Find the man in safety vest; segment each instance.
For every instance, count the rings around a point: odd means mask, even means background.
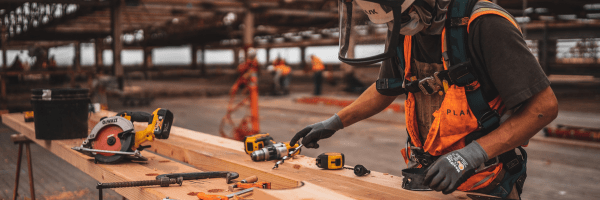
[[[322,83],[323,77],[323,71],[325,67],[324,66],[320,58],[319,58],[313,54],[312,56],[311,54],[312,70],[314,74],[314,82],[315,86],[314,91],[314,95],[318,96],[319,95],[321,94]]]
[[[275,94],[278,95],[284,94],[289,94],[289,88],[290,78],[289,74],[291,73],[291,68],[284,63],[286,62],[282,59],[278,58],[273,63],[277,65],[269,66],[268,71],[273,72],[274,74],[273,79],[275,87]]]
[[[423,187],[448,194],[456,190],[476,192],[512,199],[519,199],[525,181],[527,157],[523,145],[540,130],[556,118],[558,111],[557,101],[549,82],[536,59],[529,50],[513,17],[500,7],[488,1],[466,0],[340,0],[340,45],[339,60],[351,65],[368,65],[381,62],[379,77],[358,99],[325,121],[310,125],[297,133],[290,142],[292,146],[302,138],[301,143],[308,148],[319,148],[318,141],[330,137],[337,131],[380,112],[394,101],[399,94],[406,94],[405,109],[408,136],[407,147],[401,150],[408,168],[424,168]],[[368,51],[379,53],[370,55],[354,55],[350,39],[355,32],[354,24],[364,25],[369,23],[386,24],[388,28],[387,39],[380,43],[381,51]],[[509,110],[515,111],[506,120],[500,121],[500,117]],[[421,186],[406,184],[405,189],[413,189]]]

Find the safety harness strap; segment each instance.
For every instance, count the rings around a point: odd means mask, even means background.
[[[447,20],[446,25],[446,42],[448,47],[449,62],[452,64],[456,63],[456,65],[450,65],[448,74],[453,83],[459,86],[469,85],[477,80],[477,77],[467,69],[471,66],[466,46],[467,42],[468,27],[461,24],[459,25],[452,26],[452,20]],[[479,124],[479,128],[486,129],[497,127],[500,121],[500,117],[496,111],[490,108],[482,93],[481,89],[478,86],[472,90],[465,90],[467,101],[472,112],[477,119]],[[471,16],[471,12],[478,0],[454,0],[451,4],[448,13],[449,19],[463,19]],[[454,72],[459,72],[456,76]]]

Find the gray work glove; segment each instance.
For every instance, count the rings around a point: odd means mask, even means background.
[[[328,138],[332,136],[336,131],[342,129],[343,127],[341,120],[337,114],[334,114],[332,117],[324,121],[313,124],[306,127],[294,135],[290,142],[290,146],[294,146],[299,139],[302,138],[302,143],[305,147],[310,148],[318,148],[319,146],[317,143],[318,140]]]
[[[483,149],[475,140],[473,142],[461,149],[453,151],[438,158],[425,172],[426,175],[424,180],[424,184],[429,186],[432,189],[436,191],[441,191],[445,194],[451,193],[455,190],[470,177],[475,174],[475,170],[488,159],[487,153]]]

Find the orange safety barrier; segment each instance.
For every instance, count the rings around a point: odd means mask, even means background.
[[[219,128],[220,135],[227,138],[231,138],[239,141],[243,140],[245,136],[253,135],[259,133],[260,129],[259,125],[258,102],[258,95],[257,64],[256,67],[251,67],[246,70],[244,74],[237,79],[230,91],[230,98],[226,115],[222,119]],[[243,116],[237,125],[232,118],[231,115],[244,106],[249,106],[250,115]],[[240,94],[245,95],[243,99],[236,103],[235,98],[240,88],[244,87]],[[227,134],[226,127],[230,128],[230,134]]]
[[[600,129],[596,128],[592,128],[580,127],[561,125],[559,125],[555,128],[551,127],[547,127],[543,129],[546,137],[552,137],[572,139],[587,141],[591,141],[600,142]]]

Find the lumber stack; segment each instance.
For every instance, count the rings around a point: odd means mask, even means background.
[[[274,161],[254,162],[243,150],[243,143],[241,142],[173,126],[168,140],[156,140],[150,143],[151,147],[141,153],[149,158],[149,162],[125,162],[117,164],[94,164],[93,159],[74,151],[71,147],[80,145],[83,139],[46,141],[35,139],[34,123],[25,123],[21,113],[2,115],[2,121],[11,128],[25,135],[35,142],[91,176],[100,182],[107,182],[145,180],[153,179],[157,174],[204,171],[234,171],[240,174],[241,178],[256,175],[260,181],[267,181],[272,183],[272,190],[259,189],[250,194],[248,198],[259,199],[471,199],[463,192],[456,192],[447,196],[437,192],[418,192],[401,189],[402,177],[395,176],[373,171],[368,176],[356,177],[351,170],[323,170],[316,167],[314,158],[299,155],[281,165],[278,169],[273,170]],[[187,194],[191,192],[207,192],[215,189],[224,191],[213,194],[227,195],[227,185],[223,179],[207,179],[196,181],[184,181],[183,186],[130,188],[122,188],[114,190],[128,199],[161,199],[167,196],[173,199],[198,199]],[[94,126],[103,116],[115,116],[114,112],[103,111],[92,115],[89,120],[89,125]],[[144,124],[135,123],[137,129],[145,128]],[[183,162],[166,161],[172,159]]]

